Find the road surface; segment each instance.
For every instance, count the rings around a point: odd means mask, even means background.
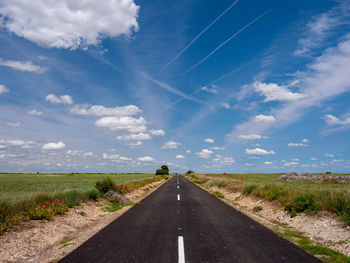
[[[61,263],[72,262],[150,262],[154,263],[181,262],[266,262],[270,263],[277,262],[322,262],[299,248],[223,202],[187,180],[181,176],[174,176],[167,182],[137,205],[118,218],[60,261]]]

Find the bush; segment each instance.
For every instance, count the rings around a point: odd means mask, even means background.
[[[167,165],[163,165],[162,164],[161,169],[165,170],[169,172],[169,169]]]
[[[167,170],[161,169],[157,169],[156,171],[156,175],[168,175],[169,173],[169,171]]]
[[[253,208],[253,212],[258,212],[264,209],[260,206],[256,206]]]
[[[304,194],[306,195],[301,195],[296,197],[290,202],[286,204],[285,209],[290,212],[292,216],[296,213],[304,212],[305,211],[309,214],[317,214],[318,210],[318,207],[316,202],[314,196],[309,194]]]
[[[186,173],[187,175],[195,173],[191,170],[188,170]]]
[[[110,177],[106,177],[100,181],[96,182],[95,187],[102,193],[107,193],[109,191],[113,191],[115,183],[114,182]]]
[[[90,191],[89,190],[88,195],[89,199],[95,201],[100,197],[100,192],[96,189],[94,189]]]

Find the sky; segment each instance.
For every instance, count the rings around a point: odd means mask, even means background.
[[[190,169],[200,173],[283,172],[350,172],[350,0],[265,0],[175,0],[108,0],[104,1],[84,0],[40,0],[34,1],[0,0],[0,172],[153,172],[163,164],[168,164],[171,172],[185,172]]]

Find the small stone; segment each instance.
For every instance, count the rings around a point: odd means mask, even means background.
[[[283,220],[283,217],[281,216],[277,216],[278,221],[279,220]]]

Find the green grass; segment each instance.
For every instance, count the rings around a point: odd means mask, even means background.
[[[216,197],[223,199],[224,197],[224,196],[221,192],[217,191],[213,192],[212,195],[214,195]]]
[[[282,174],[206,174],[205,178],[194,175],[191,179],[195,182],[201,182],[205,181],[207,185],[214,185],[225,188],[232,191],[240,191],[248,195],[253,195],[271,201],[276,201],[282,204],[286,210],[290,212],[291,216],[296,216],[298,213],[305,212],[311,215],[317,214],[320,211],[328,211],[334,213],[340,217],[346,224],[350,225],[350,184],[325,181],[311,181],[307,180],[281,181],[276,180]],[[331,176],[342,175],[346,174],[334,174]],[[315,176],[322,176],[325,174],[318,174]]]

